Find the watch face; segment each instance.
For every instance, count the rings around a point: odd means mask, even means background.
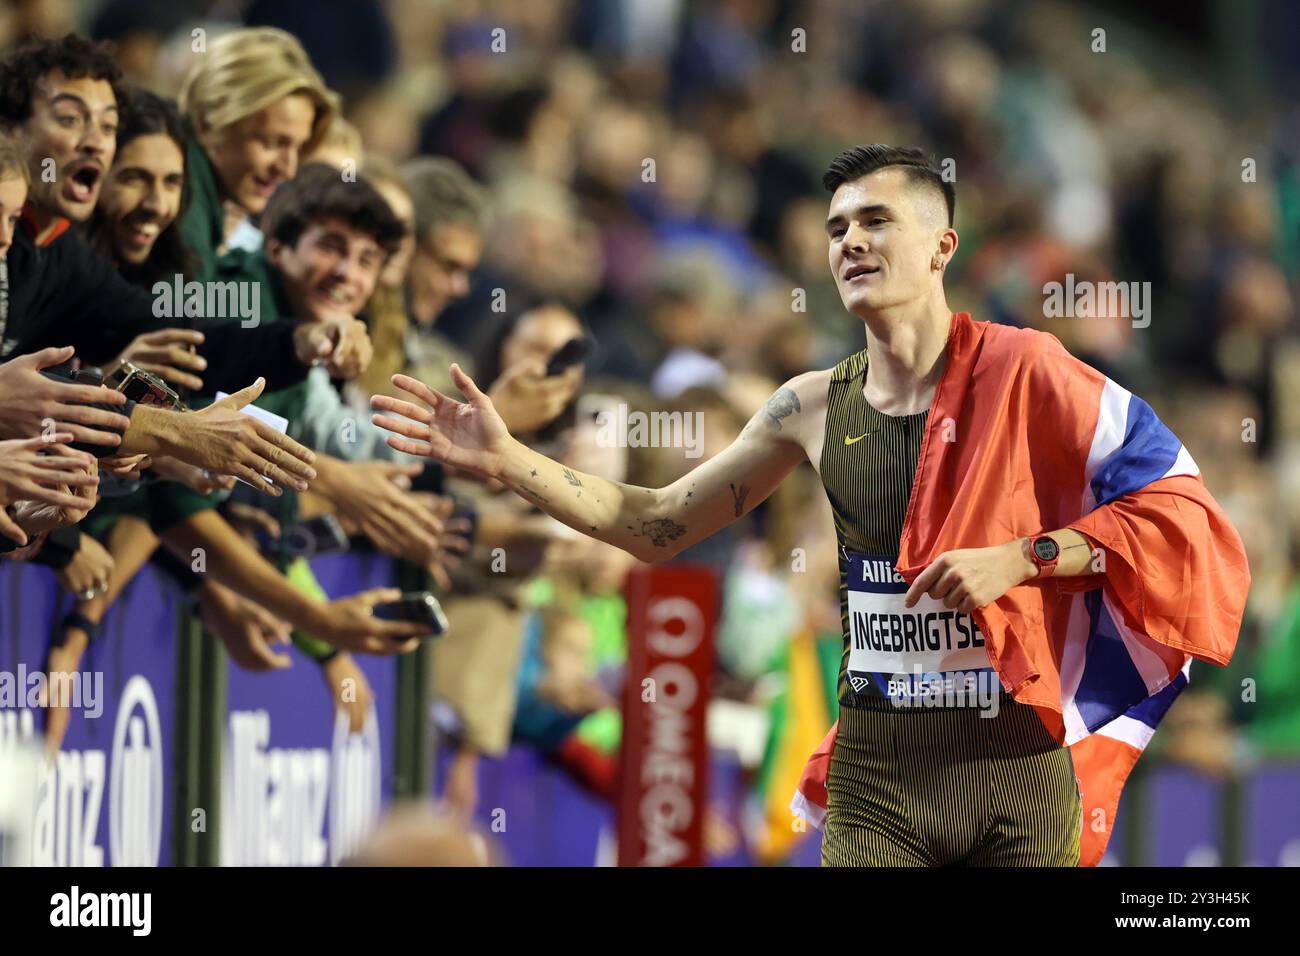
[[[1033,544],[1033,549],[1037,558],[1042,561],[1053,561],[1059,556],[1059,545],[1052,539],[1048,537],[1040,537],[1035,540]]]

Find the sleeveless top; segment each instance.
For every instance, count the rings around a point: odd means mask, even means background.
[[[862,393],[869,358],[865,349],[839,363],[833,370],[829,385],[823,449],[820,464],[821,478],[833,511],[839,554],[839,594],[844,645],[839,672],[838,691],[841,706],[872,706],[888,699],[883,680],[873,680],[862,674],[851,675],[849,665],[855,627],[861,638],[862,622],[850,622],[849,574],[851,566],[861,578],[864,560],[868,566],[864,576],[884,582],[892,577],[929,411],[903,416],[889,416],[870,405]],[[944,617],[967,619],[962,627],[970,630],[982,647],[982,639],[967,616],[947,612]],[[897,577],[896,590],[906,590]],[[958,634],[947,621],[950,635]]]

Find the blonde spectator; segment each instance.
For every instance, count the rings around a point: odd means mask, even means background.
[[[200,54],[185,81],[178,99],[183,113],[192,121],[195,139],[187,149],[188,180],[193,201],[183,221],[182,235],[200,261],[199,278],[206,278],[237,228],[250,216],[260,214],[278,185],[296,174],[302,155],[311,153],[325,137],[338,110],[338,96],[326,87],[296,38],[272,27],[235,30],[212,41],[206,53]]]

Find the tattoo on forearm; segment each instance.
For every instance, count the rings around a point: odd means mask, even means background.
[[[750,490],[749,486],[743,484],[738,487],[734,484],[730,484],[730,486],[734,501],[734,513],[737,518],[742,516],[745,501]]]
[[[641,523],[641,535],[650,537],[653,544],[658,547],[665,547],[670,540],[675,540],[683,535],[686,530],[685,526],[677,523],[669,518],[663,518]]]
[[[549,503],[549,498],[541,494],[526,486],[522,486],[520,490],[525,495],[538,501],[545,503]]]
[[[583,487],[582,482],[570,468],[565,467],[563,470],[563,475],[569,484],[576,487]]]
[[[764,409],[767,423],[776,430],[782,430],[782,420],[802,410],[797,394],[791,389],[787,387],[782,387],[769,399]]]

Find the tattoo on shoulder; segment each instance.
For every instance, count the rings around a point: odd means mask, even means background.
[[[737,518],[741,517],[743,512],[745,501],[750,490],[749,486],[742,484],[738,486],[734,484],[730,484],[730,486],[734,501],[734,513]]]
[[[779,431],[782,427],[782,420],[802,410],[797,394],[790,388],[784,386],[771,396],[764,408],[765,419],[768,425]]]

